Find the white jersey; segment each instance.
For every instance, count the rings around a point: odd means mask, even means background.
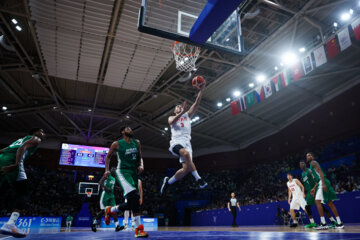
[[[293,179],[290,183],[288,180],[287,185],[289,188],[292,194],[292,198],[295,199],[299,198],[303,198],[302,191],[300,187],[296,184],[295,179]]]
[[[186,112],[174,123],[170,125],[171,131],[171,140],[174,141],[181,139],[182,140],[186,140],[190,141],[191,139],[191,120],[188,114],[188,112]]]

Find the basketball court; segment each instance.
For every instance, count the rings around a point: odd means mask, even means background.
[[[62,217],[49,217],[55,228],[28,228],[28,240],[63,239],[75,240],[80,239],[134,239],[134,231],[114,232],[113,228],[99,228],[95,234],[88,225],[93,224],[89,201],[101,195],[102,188],[94,179],[94,171],[103,174],[109,146],[119,137],[120,126],[127,125],[141,141],[146,170],[171,173],[175,165],[168,162],[175,160],[168,150],[172,130],[168,118],[180,102],[196,103],[197,99],[203,99],[194,116],[189,117],[194,157],[200,159],[199,168],[210,170],[235,169],[242,165],[251,166],[253,158],[263,160],[273,153],[284,154],[287,147],[295,142],[291,149],[308,149],[313,142],[315,133],[304,134],[307,127],[318,124],[314,119],[307,119],[301,127],[294,127],[292,141],[287,133],[278,140],[261,145],[261,141],[277,134],[339,96],[346,96],[349,91],[360,88],[360,2],[348,0],[228,0],[34,0],[4,0],[0,8],[0,97],[2,108],[0,115],[1,144],[7,144],[13,138],[26,134],[27,129],[37,124],[45,130],[48,138],[44,145],[48,151],[34,156],[33,165],[73,171],[72,179],[60,183],[75,189],[65,193],[78,194],[83,201],[76,220],[77,227],[61,228]],[[175,211],[177,227],[158,227],[158,214],[148,217],[157,227],[145,229],[149,234],[149,239],[197,239],[218,240],[222,239],[317,240],[360,239],[360,225],[345,222],[345,229],[306,230],[302,225],[294,229],[270,225],[230,227],[225,226],[184,226],[184,209]],[[320,114],[329,118],[346,115],[348,120],[358,116],[356,98],[346,99],[346,104],[336,103]],[[222,206],[212,213],[216,224],[216,217],[231,214]],[[355,127],[334,133],[332,137],[353,133]],[[36,221],[47,224],[47,217],[23,216]],[[163,210],[158,202],[147,199],[151,208]],[[205,215],[198,214],[198,225],[209,222]],[[148,192],[158,199],[159,191],[152,186]],[[268,223],[273,222],[274,214],[269,209]],[[254,219],[262,217],[259,208],[252,211],[258,214]],[[326,117],[319,125],[318,130],[327,124]],[[187,208],[196,211],[190,199]],[[348,110],[349,116],[335,111]],[[246,150],[239,161],[237,153]],[[87,177],[80,180],[76,171]],[[270,203],[287,200],[270,199]],[[318,144],[328,141],[319,137]],[[1,240],[14,238],[0,235]],[[195,207],[206,209],[206,203]],[[333,125],[348,125],[344,121]],[[349,220],[355,217],[346,212]],[[324,135],[331,130],[324,128]]]

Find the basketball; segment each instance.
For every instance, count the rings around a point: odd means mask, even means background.
[[[192,80],[192,84],[194,88],[199,89],[200,89],[200,88],[204,83],[205,85],[205,79],[201,76],[195,76]]]

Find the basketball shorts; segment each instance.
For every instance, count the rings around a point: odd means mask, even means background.
[[[299,210],[300,208],[301,207],[304,211],[306,206],[307,205],[305,199],[303,197],[299,197],[299,198],[292,199],[291,203],[290,204],[290,209]]]
[[[17,167],[14,171],[7,173],[4,174],[0,173],[0,187],[6,182],[11,185],[12,185],[17,181],[19,173],[19,167]],[[0,168],[14,164],[16,161],[16,156],[10,155],[0,154]]]
[[[123,195],[125,196],[129,193],[135,190],[138,192],[138,176],[137,169],[135,170],[125,169],[121,169],[117,168],[115,172],[116,177],[115,178],[117,183],[122,187],[123,191]]]
[[[100,209],[103,210],[104,210],[106,206],[115,206],[116,204],[114,194],[109,194],[104,191],[101,193],[100,202]]]
[[[185,159],[173,150],[176,145],[181,145],[185,150],[189,152],[191,160],[192,160],[192,147],[190,141],[191,140],[181,139],[177,139],[175,140],[171,140],[170,142],[170,146],[169,150],[174,156],[179,157],[179,161],[180,163],[184,163],[185,161]]]
[[[318,184],[317,190],[315,196],[315,200],[321,200],[321,203],[325,203],[324,201],[324,197],[322,185],[322,181],[320,180]]]

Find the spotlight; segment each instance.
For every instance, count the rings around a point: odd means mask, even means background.
[[[128,119],[131,117],[128,115],[124,116]]]
[[[349,13],[345,13],[341,15],[341,19],[342,21],[346,21],[350,19],[350,14]]]
[[[350,9],[349,11],[350,15],[352,15],[354,11],[352,10],[354,9]]]
[[[7,110],[7,107],[6,106],[2,106],[2,110],[5,111]]]
[[[10,113],[7,114],[8,118],[9,117],[13,115]]]
[[[281,62],[280,61],[280,66],[284,66],[285,65]]]
[[[11,20],[13,24],[17,24],[19,22],[17,20],[13,18],[12,20]]]
[[[250,83],[249,86],[251,88],[252,88],[256,85],[254,83]]]
[[[227,42],[231,39],[227,38],[226,41]]]
[[[278,67],[276,66],[275,65],[274,70],[278,70]]]
[[[165,127],[164,130],[167,131],[168,131],[168,127]]]
[[[233,92],[233,96],[235,97],[239,97],[241,94],[241,92],[237,90]]]
[[[218,102],[217,105],[217,107],[222,107],[224,105],[220,102]]]
[[[266,77],[264,76],[266,75],[260,74],[256,77],[257,82],[261,83],[261,82],[265,81]]]
[[[336,22],[334,22],[333,25],[334,27],[338,27],[338,23]]]
[[[282,57],[282,62],[285,62],[286,65],[290,66],[297,62],[298,60],[297,56],[293,53],[292,52],[289,52],[285,53]]]
[[[88,111],[89,112],[91,112],[93,110],[89,108]]]
[[[22,31],[22,28],[20,26],[16,26],[16,28],[18,31]]]
[[[302,53],[306,51],[306,48],[305,47],[301,47],[300,49],[299,47],[299,52],[301,52]]]
[[[226,102],[230,102],[231,100],[231,98],[226,98]]]

